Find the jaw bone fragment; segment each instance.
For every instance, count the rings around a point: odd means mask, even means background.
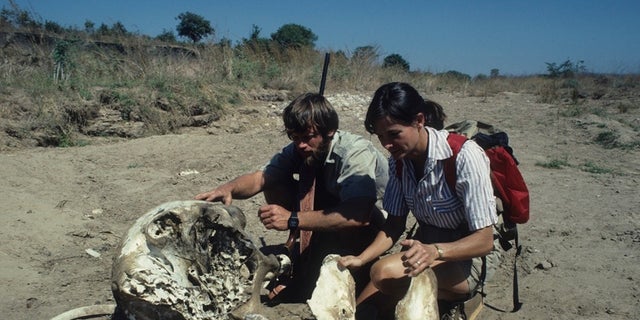
[[[337,262],[339,255],[329,254],[323,260],[316,286],[311,297],[307,302],[313,314],[317,320],[355,320],[355,311],[356,307],[355,298],[355,283],[353,277],[347,269],[339,269]]]
[[[439,314],[437,300],[437,279],[434,272],[431,268],[427,268],[416,276],[412,278],[409,288],[404,297],[397,303],[395,311],[395,320],[409,320],[420,319],[435,320],[439,319]]]
[[[243,212],[236,207],[200,201],[176,201],[162,204],[139,218],[125,235],[114,259],[112,271],[112,291],[117,304],[116,315],[132,319],[217,319],[240,318],[255,313],[260,307],[260,292],[266,273],[278,271],[278,261],[275,256],[262,254],[244,229],[246,222]]]

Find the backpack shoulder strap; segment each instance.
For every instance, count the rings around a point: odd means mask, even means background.
[[[463,144],[466,142],[467,138],[463,135],[451,132],[450,132],[447,138],[449,145],[452,150],[453,154],[450,158],[446,159],[444,163],[444,172],[446,181],[451,191],[455,195],[456,193],[455,189],[456,179],[456,162],[457,156],[461,149]]]
[[[449,158],[445,159],[444,166],[444,172],[446,181],[451,191],[455,194],[456,172],[456,168],[455,164],[457,156],[461,149],[463,144],[468,140],[466,136],[456,133],[450,132],[447,138],[447,142],[452,150],[453,155]],[[402,176],[403,165],[403,161],[401,160],[395,162],[395,173],[399,180]]]

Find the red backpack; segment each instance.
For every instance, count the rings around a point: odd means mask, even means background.
[[[513,152],[508,143],[508,137],[506,133],[495,128],[488,124],[476,121],[466,121],[451,124],[445,128],[450,132],[448,142],[454,155],[445,161],[445,177],[451,190],[455,193],[455,160],[464,142],[468,139],[472,139],[483,148],[490,162],[491,179],[495,194],[502,202],[504,211],[503,216],[505,222],[521,224],[529,221],[529,193],[525,182],[518,168],[518,160],[513,156]]]
[[[517,162],[510,151],[504,146],[497,144],[484,149],[490,163],[491,179],[495,196],[501,199],[504,209],[503,218],[510,222],[519,224],[526,223],[529,219],[529,193],[525,182],[517,166]],[[444,166],[445,178],[452,192],[455,192],[455,184],[456,180],[455,171],[455,161],[463,143],[467,141],[467,137],[457,133],[451,132],[447,139],[450,146],[453,152],[453,156],[446,160]]]

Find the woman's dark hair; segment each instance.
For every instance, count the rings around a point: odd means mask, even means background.
[[[396,121],[405,124],[410,124],[415,120],[418,113],[423,113],[426,125],[439,130],[443,129],[446,116],[441,105],[433,101],[422,98],[415,88],[406,83],[398,82],[393,82],[383,85],[377,89],[371,102],[368,108],[364,124],[366,129],[370,133],[374,134],[374,124],[377,120],[388,116]]]
[[[320,135],[324,138],[328,138],[329,132],[338,130],[339,124],[339,119],[337,113],[328,100],[324,96],[313,93],[307,93],[299,96],[288,105],[284,110],[282,116],[285,128],[285,133],[289,134],[294,133],[304,133],[310,128],[315,128]]]

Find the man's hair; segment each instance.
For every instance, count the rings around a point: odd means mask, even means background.
[[[336,111],[327,99],[321,95],[313,93],[306,93],[299,96],[288,105],[284,110],[282,116],[285,128],[285,133],[303,133],[310,129],[315,129],[323,138],[327,139],[330,132],[338,130],[339,124],[339,119]]]
[[[418,113],[422,113],[425,117],[425,125],[429,126],[436,129],[443,129],[446,116],[441,105],[433,101],[422,98],[415,88],[406,83],[398,82],[392,82],[382,86],[376,91],[368,109],[364,123],[366,130],[370,133],[374,133],[374,127],[375,121],[388,116],[395,120],[405,124],[410,124],[415,120]]]

